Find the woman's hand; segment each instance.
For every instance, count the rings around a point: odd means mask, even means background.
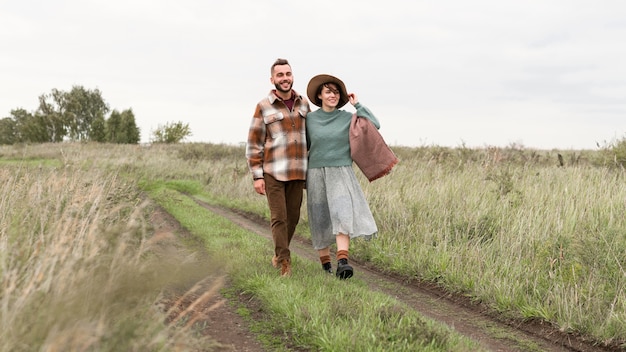
[[[348,96],[350,104],[354,106],[355,105],[358,103],[358,99],[355,93],[349,93]]]

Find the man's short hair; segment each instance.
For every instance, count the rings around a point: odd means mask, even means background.
[[[287,59],[278,58],[272,65],[271,68],[271,73],[273,76],[274,68],[275,66],[280,65],[290,65]]]

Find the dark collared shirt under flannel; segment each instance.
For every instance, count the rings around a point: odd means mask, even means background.
[[[293,109],[290,111],[284,102],[274,94],[274,91],[270,91],[269,95],[258,103],[250,126],[246,149],[246,154],[248,165],[254,179],[263,178],[264,173],[268,173],[280,181],[305,180],[307,168],[307,151],[305,118],[310,109],[308,100],[295,92]]]

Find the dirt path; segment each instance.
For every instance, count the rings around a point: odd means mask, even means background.
[[[372,289],[387,294],[404,303],[429,318],[445,323],[461,334],[475,340],[491,351],[569,351],[590,352],[623,351],[623,350],[594,346],[578,336],[563,333],[545,323],[533,322],[503,321],[483,307],[472,303],[466,297],[450,294],[431,284],[409,281],[405,278],[389,275],[351,259],[351,263],[355,269],[355,276],[368,283]],[[224,305],[224,311],[220,312],[219,324],[225,336],[219,342],[232,346],[237,351],[261,351],[260,346],[246,329],[246,323]],[[271,240],[271,234],[268,223],[256,216],[214,206],[195,200],[198,204],[245,229]],[[297,255],[317,262],[318,258],[309,241],[297,237],[292,241],[291,250]]]

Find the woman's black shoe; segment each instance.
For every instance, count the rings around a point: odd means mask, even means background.
[[[336,276],[340,279],[347,279],[353,276],[353,270],[352,266],[349,265],[347,259],[340,259],[338,262],[338,268],[337,266]]]
[[[333,274],[332,269],[331,263],[330,262],[322,264],[323,270],[326,272],[330,274]]]

